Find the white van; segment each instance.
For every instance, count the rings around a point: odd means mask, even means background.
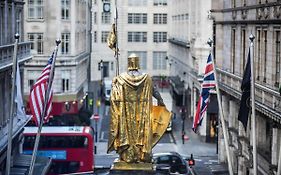
[[[104,98],[106,103],[109,103],[111,90],[112,88],[112,80],[110,79],[104,79],[103,88]]]

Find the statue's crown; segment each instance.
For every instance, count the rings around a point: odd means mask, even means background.
[[[131,70],[138,70],[140,68],[139,63],[139,57],[134,53],[132,53],[128,58],[128,68],[129,72]]]

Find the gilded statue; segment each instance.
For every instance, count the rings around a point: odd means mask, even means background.
[[[115,77],[112,82],[112,88],[110,98],[110,104],[111,102],[110,110],[111,116],[109,136],[108,147],[108,153],[115,150],[119,155],[118,163],[115,165],[121,165],[116,169],[133,169],[137,167],[143,168],[140,164],[147,164],[144,166],[152,168],[146,165],[151,165],[152,148],[159,140],[164,133],[170,120],[171,114],[166,108],[160,94],[153,85],[151,77],[148,74],[139,72],[139,57],[133,54],[128,57],[128,71],[121,74]],[[153,106],[152,96],[156,98],[159,106]]]

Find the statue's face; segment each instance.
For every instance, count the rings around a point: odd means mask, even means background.
[[[129,72],[131,70],[138,70],[139,68],[139,58],[137,57],[129,57],[128,60],[128,68]]]

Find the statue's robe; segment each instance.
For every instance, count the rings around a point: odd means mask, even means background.
[[[153,86],[151,78],[148,74],[142,74],[137,76],[133,76],[126,73],[123,73],[113,79],[110,99],[111,105],[110,109],[111,117],[108,146],[108,152],[115,150],[120,156],[120,160],[128,163],[143,162],[151,162],[151,154],[152,148],[158,141],[165,131],[170,120],[170,113],[163,107],[161,107],[167,111],[157,112],[158,117],[153,117],[152,110],[153,112],[152,103],[152,96]]]

